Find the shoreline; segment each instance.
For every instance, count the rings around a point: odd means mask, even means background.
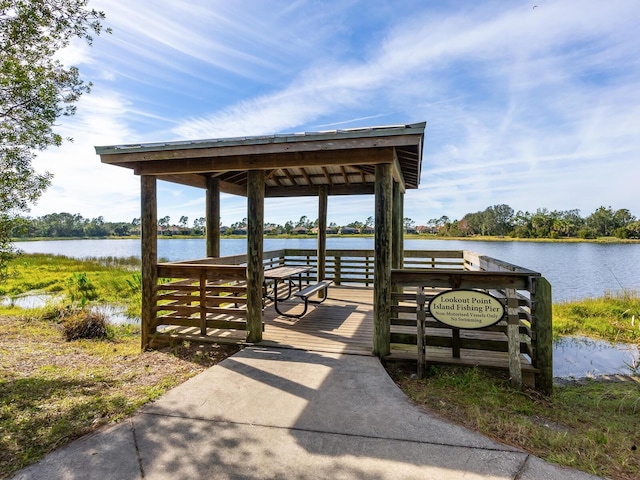
[[[425,241],[438,240],[492,242],[556,243],[583,243],[606,244],[640,244],[640,239],[621,239],[614,237],[600,237],[595,239],[567,238],[556,239],[550,238],[522,238],[483,236],[463,237],[448,237],[432,235],[404,234],[404,240],[418,240]],[[51,237],[17,238],[12,239],[11,243],[25,243],[39,241],[61,241],[84,240],[140,240],[139,234],[125,237],[112,236],[106,237]],[[264,239],[317,239],[317,235],[264,235]],[[355,240],[365,238],[373,238],[374,234],[329,234],[326,238],[351,238]],[[206,239],[206,236],[173,235],[169,236],[158,236],[158,240],[165,240]],[[247,235],[223,235],[220,239],[246,239]]]

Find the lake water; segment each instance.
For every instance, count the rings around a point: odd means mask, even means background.
[[[405,240],[405,250],[467,250],[492,257],[539,272],[552,284],[554,302],[600,296],[608,291],[613,292],[625,289],[640,291],[640,244],[551,243],[527,242],[496,242],[445,240]],[[110,239],[106,240],[76,240],[17,242],[17,247],[27,253],[42,253],[57,254],[78,258],[113,256],[118,257],[140,256],[140,239]],[[205,241],[201,239],[158,239],[158,257],[171,261],[201,258],[205,256]],[[316,238],[274,239],[264,238],[264,251],[286,248],[316,249]],[[327,249],[374,249],[374,238],[355,238],[333,237],[327,239]],[[246,253],[246,239],[221,239],[221,256]]]
[[[553,368],[554,376],[563,378],[574,377],[595,377],[606,375],[640,373],[640,349],[638,345],[628,344],[612,344],[606,341],[578,336],[574,337],[563,337],[554,343],[553,350]]]
[[[599,296],[608,291],[614,292],[623,289],[640,290],[640,244],[549,243],[527,242],[495,242],[444,240],[405,240],[405,250],[467,250],[492,257],[539,272],[552,283],[554,302]],[[554,377],[579,377],[621,373],[629,375],[640,360],[640,353],[637,346],[615,345],[600,341],[581,338],[564,338],[554,344]],[[26,253],[58,254],[76,258],[99,257],[140,257],[140,239],[113,239],[109,240],[74,240],[21,242],[16,245]],[[201,239],[158,239],[159,258],[171,261],[201,258],[205,256],[205,241]],[[266,238],[263,245],[266,251],[287,248],[316,249],[316,238],[272,239]],[[374,238],[342,238],[327,238],[327,249],[374,249]],[[246,253],[246,239],[221,239],[221,252],[222,256]]]

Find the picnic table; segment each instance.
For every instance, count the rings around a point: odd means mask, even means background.
[[[313,267],[307,266],[278,266],[264,271],[265,287],[265,296],[274,302],[286,300],[290,298],[297,276],[298,290],[302,290],[302,274],[311,271]],[[279,282],[284,282],[288,284],[288,292],[286,296],[281,298],[277,297]],[[272,293],[268,294],[268,287],[265,283],[269,280],[273,280]]]
[[[289,317],[300,318],[307,313],[309,297],[315,293],[324,290],[325,295],[319,303],[326,299],[326,290],[332,282],[327,280],[323,280],[315,284],[309,285],[303,289],[302,286],[302,274],[311,271],[313,267],[307,266],[281,266],[265,270],[264,275],[265,285],[264,287],[265,297],[273,301],[276,312],[280,315]],[[291,297],[293,289],[296,283],[297,276],[298,291],[294,294],[304,300],[304,310],[299,314],[289,314],[280,311],[278,307],[278,302],[287,300]],[[286,296],[278,298],[278,286],[281,281],[287,283],[288,287]],[[274,281],[270,295],[267,283],[268,280]]]

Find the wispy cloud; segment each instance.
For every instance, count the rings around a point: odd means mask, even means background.
[[[71,50],[68,58],[85,66],[97,78],[91,101],[83,101],[78,118],[69,125],[77,142],[56,154],[42,154],[42,165],[49,165],[58,175],[53,191],[46,198],[49,205],[69,205],[74,195],[86,195],[81,204],[94,213],[112,197],[122,198],[122,212],[134,213],[139,207],[129,197],[137,195],[137,181],[128,171],[99,165],[88,145],[148,141],[224,137],[428,120],[421,188],[406,195],[405,214],[420,223],[445,214],[453,218],[503,202],[527,211],[542,206],[554,209],[580,208],[586,214],[603,204],[632,209],[640,203],[640,193],[631,180],[639,176],[637,121],[640,116],[640,62],[635,33],[640,14],[633,2],[587,0],[580,2],[538,0],[536,10],[527,2],[462,2],[446,6],[410,0],[402,10],[393,2],[252,2],[143,0],[134,2],[100,0],[95,7],[105,9],[114,34],[97,40],[94,47]],[[198,207],[201,192],[178,188],[163,190],[160,207],[171,215],[202,216],[204,207]],[[267,218],[277,221],[315,215],[315,201],[303,198],[299,203],[270,201]],[[350,208],[329,207],[329,217],[340,223],[369,215],[372,198],[338,199]],[[85,162],[118,184],[87,191],[68,182],[87,183]],[[247,215],[244,198],[226,197],[222,216],[230,223]]]

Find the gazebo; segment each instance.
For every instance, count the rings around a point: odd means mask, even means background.
[[[374,286],[376,302],[381,308],[375,313],[377,329],[374,351],[383,355],[389,353],[384,340],[389,335],[388,317],[390,274],[392,266],[398,267],[402,254],[403,195],[407,188],[419,188],[425,122],[408,125],[375,127],[312,133],[101,147],[95,148],[102,162],[129,168],[141,177],[143,285],[143,331],[151,306],[150,299],[157,259],[156,225],[157,221],[156,179],[206,189],[206,256],[220,257],[220,192],[246,196],[248,205],[247,256],[247,326],[249,342],[259,342],[262,335],[264,198],[269,197],[318,196],[318,279],[324,278],[328,195],[375,194],[375,226],[376,273]]]
[[[390,357],[392,343],[405,339],[421,348],[421,334],[414,331],[408,337],[399,331],[393,339],[392,324],[416,324],[416,310],[420,310],[420,298],[424,302],[424,288],[501,288],[502,301],[514,309],[509,325],[503,329],[509,340],[510,369],[519,377],[521,369],[519,331],[526,328],[537,349],[540,337],[546,343],[548,309],[534,311],[532,297],[541,277],[537,273],[500,263],[499,278],[486,273],[486,256],[475,260],[461,252],[403,252],[404,195],[407,189],[417,189],[420,181],[425,122],[419,123],[305,133],[205,140],[105,146],[95,148],[103,163],[129,168],[141,178],[142,278],[142,348],[150,347],[158,325],[168,323],[178,326],[198,325],[204,337],[209,328],[245,328],[247,342],[255,344],[263,341],[264,287],[264,269],[287,262],[287,252],[265,255],[263,246],[265,198],[314,196],[318,198],[317,252],[313,252],[313,273],[317,282],[329,277],[338,284],[347,280],[336,255],[328,272],[326,240],[328,196],[373,194],[375,206],[374,247],[372,273],[368,265],[353,280],[373,285],[373,323],[372,352],[381,357]],[[157,179],[206,190],[206,258],[158,265],[157,254]],[[220,258],[220,193],[239,195],[247,197],[247,254],[241,258]],[[545,385],[549,382],[550,356],[534,355],[532,373],[544,371]],[[528,317],[544,319],[523,325],[515,309],[523,306],[529,309]],[[460,337],[452,332],[450,340],[455,355],[460,353]],[[532,331],[531,323],[545,326],[542,335]],[[159,285],[159,279],[178,279],[170,284]],[[406,311],[413,312],[408,322],[400,318]],[[402,306],[409,299],[412,306]],[[160,318],[162,311],[171,313]],[[431,271],[418,271],[424,266]]]

